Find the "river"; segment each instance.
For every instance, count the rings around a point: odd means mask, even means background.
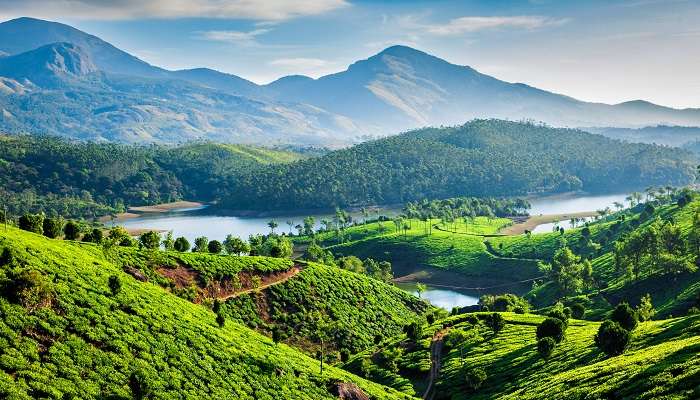
[[[249,235],[270,233],[268,222],[273,219],[278,223],[277,232],[290,232],[290,227],[286,221],[291,221],[291,230],[295,232],[294,225],[301,224],[306,215],[296,215],[292,213],[270,217],[246,217],[226,215],[215,210],[210,210],[205,207],[191,209],[175,210],[163,213],[151,213],[115,223],[130,229],[148,229],[162,231],[172,231],[175,236],[184,236],[193,244],[195,237],[204,236],[211,240],[223,240],[230,234],[246,239]],[[595,195],[569,194],[528,199],[532,205],[530,215],[570,213],[597,210],[613,206],[613,202],[623,202],[627,194]],[[462,307],[476,304],[479,298],[456,291],[428,286],[428,289],[421,296],[435,305],[449,310],[454,307]],[[534,232],[551,232],[553,224],[543,224],[534,228]],[[318,228],[321,218],[332,218],[331,214],[318,214],[314,215]],[[415,287],[408,284],[400,284],[403,289],[415,294]],[[396,209],[382,210],[382,214],[395,213]],[[362,218],[358,213],[352,213],[354,219]],[[562,221],[567,229],[569,221]]]

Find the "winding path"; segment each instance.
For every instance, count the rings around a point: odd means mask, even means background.
[[[267,281],[260,285],[260,286],[247,289],[240,290],[225,296],[217,298],[222,301],[223,301],[240,296],[240,295],[262,290],[285,282],[297,275],[303,270],[303,266],[299,265],[295,265],[295,266],[281,274],[276,275],[274,278]]]
[[[443,338],[449,329],[449,327],[436,332],[431,343],[431,367],[428,385],[426,390],[422,398],[425,400],[432,400],[435,395],[435,382],[439,375],[442,361]]]

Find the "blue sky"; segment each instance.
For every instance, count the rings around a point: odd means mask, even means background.
[[[508,81],[520,82],[585,100],[613,103],[634,99],[642,99],[674,107],[700,107],[700,1],[646,0],[616,1],[375,1],[333,0],[231,0],[156,0],[148,2],[137,0],[0,0],[0,15],[5,19],[23,15],[65,22],[102,38],[151,63],[171,69],[205,66],[238,75],[259,83],[266,83],[287,74],[303,74],[315,77],[343,70],[352,62],[372,55],[393,44],[409,45],[458,64],[469,65],[480,71]]]

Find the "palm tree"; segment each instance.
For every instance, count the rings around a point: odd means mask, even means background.
[[[271,234],[274,234],[274,229],[278,227],[278,223],[274,220],[270,220],[267,224],[270,228],[271,230]]]
[[[614,203],[614,207],[619,211],[623,209],[625,205],[620,202],[615,201]]]
[[[289,227],[289,232],[291,236],[292,234],[292,229],[294,225],[293,221],[289,220],[287,220],[286,223]]]

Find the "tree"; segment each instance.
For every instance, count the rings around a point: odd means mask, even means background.
[[[546,337],[550,337],[557,343],[561,342],[564,337],[566,328],[564,322],[558,318],[548,317],[539,324],[536,331],[536,336],[538,340]]]
[[[174,250],[174,243],[173,232],[169,231],[166,236],[165,239],[163,239],[162,243],[163,247],[166,251],[170,251]]]
[[[128,247],[135,246],[135,241],[126,230],[126,229],[120,226],[115,226],[110,229],[108,234],[108,238],[111,242],[116,244],[120,246]]]
[[[226,238],[223,243],[227,253],[231,255],[239,255],[244,254],[250,252],[250,245],[238,237],[229,234]]]
[[[580,292],[584,285],[583,274],[584,266],[581,262],[581,258],[573,253],[567,246],[558,249],[553,258],[550,271],[551,278],[556,282],[562,293],[566,295]]]
[[[188,240],[184,237],[177,237],[179,238],[175,239],[174,245],[174,249],[179,252],[187,252],[190,248],[190,244]]]
[[[267,224],[270,228],[271,230],[271,234],[274,234],[275,229],[278,227],[278,223],[274,220],[270,220]]]
[[[425,284],[418,282],[416,285],[416,291],[418,295],[418,296],[420,299],[422,294],[427,288],[427,286]]]
[[[209,253],[216,254],[220,254],[223,249],[222,243],[217,240],[213,240],[208,243],[207,248],[209,252]]]
[[[216,314],[216,321],[219,327],[224,327],[226,320],[225,316],[221,312]]]
[[[43,234],[43,228],[44,214],[23,214],[19,219],[19,228],[23,230],[39,234]]]
[[[309,216],[303,219],[303,229],[304,235],[311,236],[314,234],[315,218],[311,216]]]
[[[274,257],[279,258],[290,258],[293,253],[293,245],[290,239],[286,237],[280,236],[270,236],[265,240],[259,248],[259,255]]]
[[[492,313],[487,315],[485,321],[487,326],[493,331],[494,335],[496,335],[506,326],[506,322],[502,315],[498,313]]]
[[[139,241],[140,245],[147,249],[154,250],[160,248],[160,233],[153,231],[149,231],[144,233],[139,236]]]
[[[85,242],[93,242],[91,243],[101,244],[103,241],[103,233],[101,229],[97,228],[93,228],[92,230],[84,235],[83,236],[82,241]]]
[[[79,225],[72,221],[68,221],[64,227],[63,230],[64,234],[64,238],[67,240],[77,240],[80,234],[80,229]]]
[[[571,305],[572,314],[573,318],[579,319],[583,318],[585,314],[585,310],[586,310],[584,305],[580,303],[575,303]]]
[[[641,297],[640,303],[636,309],[636,314],[640,322],[648,321],[652,319],[656,312],[653,306],[650,294],[647,294]]]
[[[550,357],[556,345],[555,339],[549,336],[545,336],[537,341],[537,348],[539,353],[542,357],[546,359]]]
[[[193,249],[193,252],[207,252],[208,250],[208,245],[209,241],[207,237],[202,236],[196,238],[194,243],[195,245]]]
[[[610,356],[614,356],[622,354],[628,346],[630,339],[630,332],[622,327],[617,322],[610,320],[606,320],[601,325],[594,339],[595,344],[604,352]]]
[[[616,322],[626,330],[631,331],[635,329],[638,323],[636,312],[630,307],[628,303],[622,302],[611,312],[610,317],[612,321]]]
[[[117,295],[121,290],[122,286],[122,283],[119,277],[115,275],[111,275],[109,278],[108,283],[109,288],[113,295]]]
[[[63,229],[63,220],[60,218],[45,218],[43,222],[43,235],[51,239],[59,237],[62,233]]]

